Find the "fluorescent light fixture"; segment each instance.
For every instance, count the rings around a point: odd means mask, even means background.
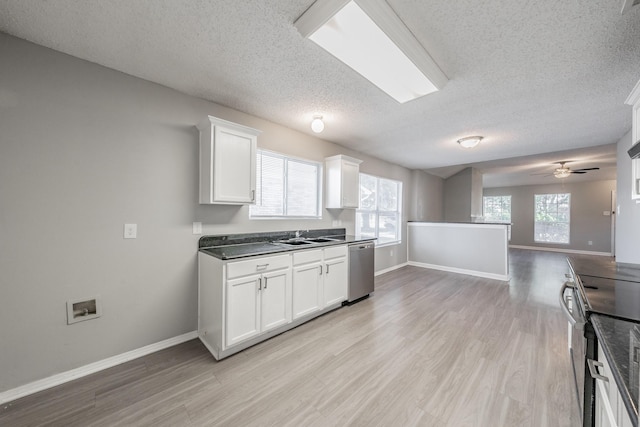
[[[313,41],[366,78],[400,103],[409,101],[441,89],[449,80],[388,4],[383,0],[318,0],[296,21],[295,25],[301,34]]]
[[[477,146],[483,138],[482,136],[471,136],[463,138],[462,138],[456,141],[463,147],[466,148],[473,148]]]

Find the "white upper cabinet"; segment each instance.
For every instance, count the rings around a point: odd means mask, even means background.
[[[200,132],[200,183],[199,200],[200,204],[250,204],[255,202],[256,160],[257,137],[261,131],[210,116],[209,116],[197,126]]]
[[[627,104],[632,106],[632,145],[636,143],[640,140],[640,80],[638,82],[625,102]],[[632,159],[632,177],[633,181],[632,186],[632,199],[640,199],[640,159]]]
[[[326,194],[326,208],[336,208],[340,209],[347,208],[359,208],[359,165],[362,161],[354,158],[342,155],[325,158]]]

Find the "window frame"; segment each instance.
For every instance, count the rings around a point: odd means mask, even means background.
[[[249,207],[249,219],[252,220],[274,220],[282,219],[286,220],[295,219],[322,219],[322,215],[323,175],[324,171],[322,162],[296,157],[274,151],[263,149],[256,149],[256,202]],[[316,189],[317,193],[316,202],[316,215],[287,215],[288,201],[288,176],[289,162],[314,166],[316,167]],[[257,172],[260,158],[263,154],[276,158],[281,158],[284,162],[282,173],[283,173],[282,215],[275,215],[271,214],[267,215],[256,214],[253,212],[262,196],[259,192],[260,187],[257,182],[262,178]]]
[[[504,205],[504,199],[508,198],[509,202],[509,211],[508,209],[509,216],[509,220],[501,220],[489,219],[488,222],[512,224],[512,218],[511,220],[512,214],[512,195],[493,195],[491,196],[483,196],[483,216],[485,221],[487,221],[486,214],[486,200],[490,198],[495,199],[501,199],[500,202],[501,207],[505,206]]]
[[[359,214],[366,213],[375,215],[375,229],[374,236],[376,239],[375,246],[379,247],[402,244],[402,221],[403,199],[403,181],[392,179],[364,173],[359,173],[359,208],[356,209],[355,230],[357,238],[362,238],[361,229],[361,224],[359,224]],[[387,181],[395,183],[397,201],[396,206],[396,210],[392,211],[379,209],[379,189],[381,180]],[[376,179],[376,209],[362,209],[362,186],[360,183],[363,175]],[[381,241],[379,223],[380,225],[380,217],[384,215],[393,215],[397,217],[397,222],[396,239],[392,240],[387,240]]]
[[[546,193],[544,194],[534,194],[534,216],[533,239],[535,243],[566,245],[571,245],[571,193]],[[564,195],[567,196],[568,209],[566,213],[567,221],[537,221],[538,211],[538,197],[547,196],[556,196],[556,200],[555,204],[556,206],[554,214],[559,215],[559,207],[560,203],[558,203],[557,198]],[[538,240],[538,233],[536,230],[538,224],[567,224],[567,240],[566,242],[543,240]],[[548,209],[545,213],[549,213]]]

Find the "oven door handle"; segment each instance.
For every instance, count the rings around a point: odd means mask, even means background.
[[[567,288],[573,288],[574,286],[572,282],[568,281],[564,282],[561,288],[559,296],[560,306],[572,327],[578,330],[582,330],[585,323],[584,319],[578,319],[570,310],[568,306],[564,295]],[[574,302],[574,306],[575,306],[578,303]],[[578,311],[576,306],[576,311]]]

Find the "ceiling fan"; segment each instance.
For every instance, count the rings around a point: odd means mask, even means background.
[[[588,171],[595,170],[599,170],[599,167],[585,168],[578,169],[572,170],[564,165],[570,161],[564,161],[562,162],[555,162],[561,166],[555,169],[553,173],[533,174],[534,175],[545,175],[549,176],[552,175],[558,178],[566,178],[572,174],[584,174]]]

